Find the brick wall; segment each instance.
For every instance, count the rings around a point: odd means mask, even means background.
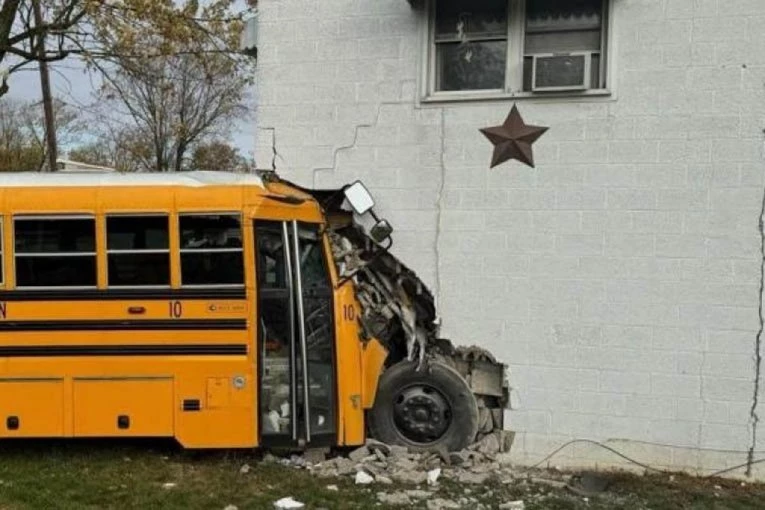
[[[492,147],[477,130],[501,122],[512,104],[505,101],[420,105],[417,97],[423,13],[403,0],[268,0],[261,3],[257,154],[260,167],[271,167],[276,139],[276,168],[287,177],[309,186],[335,186],[361,177],[377,197],[380,211],[395,226],[395,252],[427,281],[438,295],[445,337],[487,347],[508,364],[523,407],[509,413],[512,428],[519,432],[514,452],[519,462],[534,462],[573,437],[601,440],[648,463],[706,472],[744,462],[750,449],[765,457],[765,429],[761,423],[754,445],[752,406],[754,397],[761,263],[758,225],[763,193],[763,134],[765,109],[765,3],[760,0],[613,0],[613,96],[580,100],[518,100],[525,121],[552,127],[535,145],[536,170],[514,162],[488,170]],[[560,453],[552,464],[620,464],[620,458],[582,443]],[[765,418],[765,403],[754,410]]]

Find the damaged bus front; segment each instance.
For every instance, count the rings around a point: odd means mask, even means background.
[[[367,426],[371,436],[386,443],[406,445],[410,448],[453,451],[461,449],[491,433],[504,430],[504,411],[509,405],[510,389],[507,382],[506,366],[499,362],[487,351],[478,347],[458,347],[439,336],[439,324],[433,295],[420,278],[390,252],[392,227],[386,220],[378,218],[374,211],[374,200],[362,183],[356,182],[339,190],[319,191],[295,187],[313,196],[326,214],[327,231],[340,285],[352,285],[360,308],[360,342],[380,342],[387,352],[382,373],[379,378],[373,406],[367,412]]]

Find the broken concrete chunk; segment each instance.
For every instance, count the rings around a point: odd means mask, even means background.
[[[479,409],[479,424],[478,428],[480,433],[490,433],[494,428],[494,423],[492,413],[490,409],[484,407]]]
[[[367,485],[373,482],[374,478],[370,475],[364,471],[357,471],[355,478],[355,483],[358,485]]]
[[[499,507],[500,510],[524,510],[525,504],[523,500],[516,500],[518,501],[513,501],[500,504]]]
[[[438,478],[439,478],[441,474],[441,468],[437,468],[427,472],[427,481],[428,485],[432,486],[437,484]]]
[[[501,453],[496,456],[496,460],[499,464],[500,466],[505,467],[511,467],[512,463],[511,454],[507,453]]]
[[[426,505],[428,510],[435,510],[458,509],[462,508],[464,506],[454,501],[440,498],[436,498],[431,500],[427,501]],[[465,505],[467,502],[465,500]]]
[[[409,450],[405,447],[397,445],[390,445],[388,455],[393,458],[399,458],[407,456]]]
[[[390,493],[379,492],[377,495],[377,499],[382,503],[388,505],[402,506],[403,505],[410,505],[412,502],[408,495],[402,492],[394,493]]]
[[[370,456],[370,451],[365,445],[356,449],[349,453],[348,457],[351,461],[355,462],[359,462],[366,458],[366,457]]]
[[[375,477],[376,482],[387,485],[389,485],[393,484],[393,480],[388,477],[380,475],[379,475]]]
[[[391,447],[385,443],[370,438],[366,442],[366,447],[370,450],[379,450],[383,455],[388,456],[391,450]]]
[[[335,460],[335,464],[338,474],[342,476],[343,475],[352,474],[355,469],[355,463],[348,459],[339,457]]]
[[[402,471],[397,471],[392,474],[393,479],[403,483],[416,484],[421,484],[426,482],[427,478],[427,473],[419,471],[404,470]]]
[[[274,502],[274,507],[278,509],[282,509],[286,510],[304,508],[304,504],[295,500],[291,497],[286,497]]]
[[[499,438],[498,438],[497,434],[492,433],[487,435],[479,441],[476,445],[476,451],[477,451],[486,455],[495,455],[500,452],[501,447]]]
[[[411,490],[406,490],[405,492],[408,497],[415,499],[425,499],[430,497],[431,493],[428,491],[421,490],[417,489],[413,489]]]
[[[481,484],[485,483],[490,477],[490,473],[475,473],[466,471],[462,472],[458,475],[458,480],[460,483]]]
[[[373,449],[375,457],[381,462],[385,462],[386,460],[386,456],[380,449],[376,448],[374,450]]]

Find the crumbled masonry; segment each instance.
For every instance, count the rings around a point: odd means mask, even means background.
[[[520,475],[512,469],[509,452],[513,439],[513,432],[496,431],[486,436],[480,441],[461,451],[448,454],[411,452],[405,447],[387,444],[371,439],[364,445],[344,455],[311,464],[304,456],[294,455],[289,458],[278,458],[268,453],[264,460],[300,469],[304,469],[318,477],[325,478],[345,477],[354,479],[355,483],[374,486],[380,503],[391,505],[408,505],[415,501],[433,500],[439,503],[429,504],[428,508],[461,508],[469,502],[469,490],[464,501],[458,502],[434,497],[437,493],[440,481],[444,479],[457,481],[468,486],[479,486],[491,480],[511,480]],[[395,482],[421,486],[425,488],[389,492],[384,489]]]

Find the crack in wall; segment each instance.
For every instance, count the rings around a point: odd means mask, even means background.
[[[433,291],[436,311],[436,319],[440,321],[439,315],[441,292],[441,268],[440,241],[442,228],[443,198],[445,186],[446,172],[445,156],[446,140],[445,128],[446,124],[445,119],[445,109],[441,108],[440,135],[440,182],[436,197],[436,217],[434,247],[435,266],[434,285]]]
[[[378,103],[376,113],[372,122],[355,125],[354,130],[353,138],[350,144],[339,146],[334,149],[332,159],[331,166],[312,168],[312,187],[316,190],[316,178],[319,172],[324,171],[331,171],[333,172],[337,169],[338,157],[341,152],[355,148],[358,140],[359,133],[361,129],[369,129],[377,126],[378,124],[382,109],[385,106],[396,106],[408,103],[398,101],[400,102],[384,102]]]
[[[752,405],[750,411],[750,422],[752,430],[751,446],[748,452],[747,459],[746,475],[751,477],[752,471],[752,466],[754,462],[755,449],[757,445],[757,430],[759,422],[759,417],[757,410],[759,399],[759,391],[761,374],[762,358],[762,351],[761,351],[763,331],[765,330],[765,318],[763,310],[763,291],[765,291],[765,226],[763,217],[765,216],[765,190],[764,188],[762,199],[758,227],[760,238],[760,275],[758,300],[759,322],[759,329],[755,341],[755,372]]]
[[[276,166],[276,162],[277,158],[281,160],[286,163],[283,157],[279,154],[277,150],[276,131],[276,127],[261,127],[257,129],[265,131],[270,131],[272,136],[271,145],[272,153],[271,170],[275,172],[277,170]]]

